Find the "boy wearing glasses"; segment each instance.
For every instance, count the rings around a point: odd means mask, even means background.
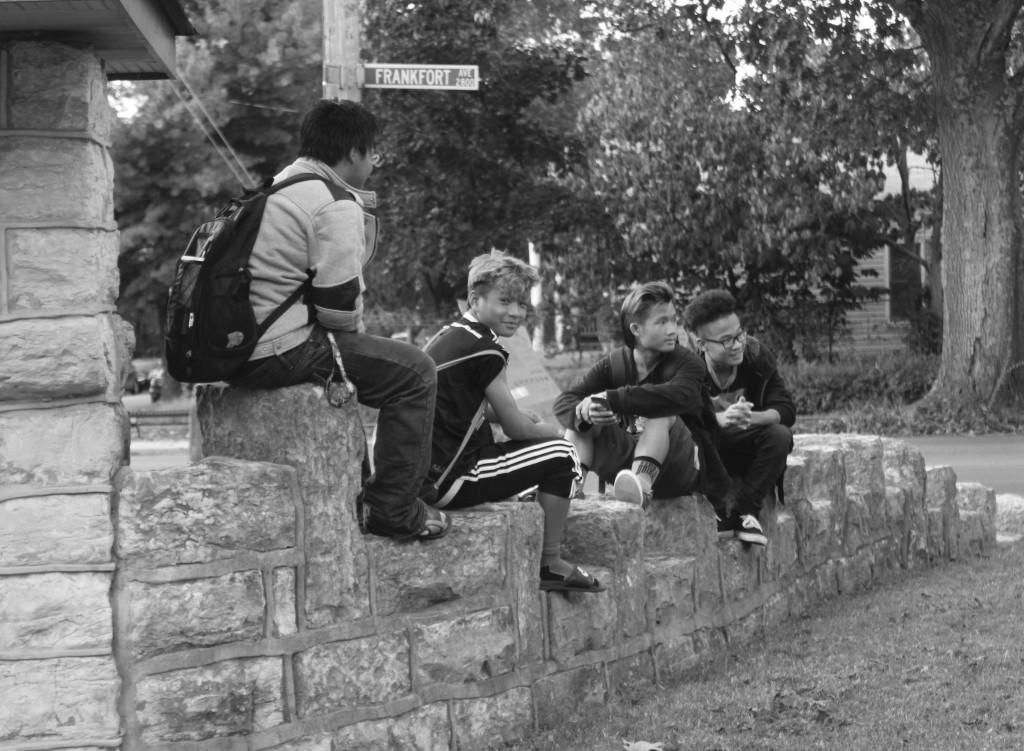
[[[555,400],[554,411],[578,451],[584,471],[593,470],[605,482],[612,482],[616,499],[646,507],[652,497],[673,497],[690,494],[718,461],[713,451],[708,452],[709,432],[714,429],[712,408],[702,393],[704,365],[696,354],[680,345],[673,289],[666,283],[653,281],[629,292],[621,307],[620,318],[625,345],[603,358]]]
[[[767,347],[744,331],[736,311],[736,300],[726,290],[710,290],[697,295],[683,310],[684,323],[695,338],[706,368],[705,383],[711,394],[720,428],[717,434],[718,451],[728,471],[737,479],[731,508],[718,509],[720,532],[730,532],[745,543],[763,546],[768,543],[759,519],[764,497],[780,480],[793,447],[792,427],[795,421],[794,403]]]
[[[449,517],[417,497],[429,465],[437,373],[432,360],[413,345],[367,334],[363,316],[363,265],[371,259],[376,245],[376,193],[364,188],[378,160],[374,148],[379,129],[376,116],[356,102],[321,100],[303,117],[299,134],[299,157],[274,177],[275,183],[301,176],[315,177],[285,186],[268,197],[248,266],[251,275],[250,300],[259,323],[269,319],[278,309],[283,311],[260,338],[249,361],[231,384],[248,388],[278,388],[308,382],[325,384],[330,399],[338,393],[333,387],[347,377],[356,386],[358,402],[379,409],[373,469],[362,490],[363,526],[368,533],[405,540],[429,541],[446,535],[451,523]],[[281,304],[296,301],[303,290],[305,304]]]

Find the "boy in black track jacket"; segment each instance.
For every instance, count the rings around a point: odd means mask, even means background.
[[[428,476],[434,506],[447,509],[463,508],[503,499],[536,486],[536,498],[545,515],[540,574],[540,589],[557,591],[598,592],[606,589],[596,578],[559,556],[572,494],[581,479],[578,456],[572,444],[563,437],[560,427],[536,421],[518,409],[505,376],[509,353],[498,343],[498,336],[511,337],[525,318],[530,287],[539,279],[537,272],[523,261],[497,251],[474,258],[469,268],[467,313],[443,329],[424,348],[437,365],[438,380],[431,463]],[[497,421],[510,440],[496,444],[489,421]]]
[[[786,467],[787,458],[793,447],[792,427],[795,421],[794,403],[767,347],[744,331],[736,311],[736,300],[726,290],[709,290],[695,297],[684,309],[684,324],[694,335],[705,364],[705,381],[713,400],[720,429],[717,435],[718,451],[727,469],[737,478],[732,509],[719,509],[719,531],[731,531],[744,542],[764,546],[767,542],[759,518],[765,496],[777,485]]]

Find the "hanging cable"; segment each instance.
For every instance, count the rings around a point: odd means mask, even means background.
[[[185,108],[194,119],[199,128],[243,188],[255,188],[258,184],[249,172],[222,132],[213,120],[199,98],[184,79],[180,75],[178,79],[196,106],[194,107],[179,89],[175,80],[171,80],[171,87]]]

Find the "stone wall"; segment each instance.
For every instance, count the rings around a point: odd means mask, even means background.
[[[52,43],[0,41],[0,748],[34,749],[118,747],[121,727],[116,704],[120,683],[112,652],[113,620],[109,595],[114,569],[111,506],[113,474],[125,461],[129,429],[119,397],[131,346],[131,333],[116,315],[118,238],[113,218],[113,173],[108,151],[111,116],[101,64],[90,52]]]
[[[199,397],[197,452],[208,457],[187,467],[143,473],[125,469],[118,475],[117,580],[113,596],[118,662],[125,681],[121,705],[125,750],[277,749],[290,751],[480,749],[556,724],[564,713],[604,700],[624,681],[674,679],[708,652],[741,642],[824,598],[854,592],[903,569],[927,566],[994,547],[994,494],[982,486],[958,484],[950,468],[926,469],[919,451],[900,441],[862,436],[799,436],[786,478],[787,505],[768,514],[769,545],[764,551],[717,539],[711,508],[697,497],[660,500],[648,512],[596,495],[573,505],[565,551],[610,584],[603,595],[540,593],[536,582],[542,517],[535,504],[505,502],[455,514],[454,530],[440,542],[402,544],[357,534],[353,505],[364,438],[356,408],[331,409],[312,385],[268,393],[205,390]]]

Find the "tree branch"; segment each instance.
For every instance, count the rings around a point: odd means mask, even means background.
[[[916,28],[923,18],[923,0],[888,0],[888,4],[896,11],[906,17],[911,24]]]
[[[1007,42],[1016,18],[1020,11],[1024,0],[999,0],[996,4],[985,27],[985,32],[979,41],[978,54],[979,62],[992,55],[1004,56]]]

